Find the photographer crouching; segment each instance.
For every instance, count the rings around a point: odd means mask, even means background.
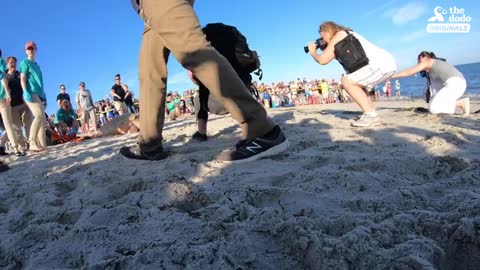
[[[346,73],[342,78],[341,82],[344,88],[363,111],[363,115],[358,119],[352,123],[352,126],[359,127],[363,127],[372,126],[380,124],[371,100],[363,89],[370,91],[376,86],[392,76],[395,72],[397,68],[396,63],[392,55],[385,50],[374,45],[351,29],[337,24],[334,22],[329,21],[321,24],[319,32],[321,36],[316,42],[311,42],[305,49],[319,64],[325,65],[336,59],[343,67]],[[319,48],[323,51],[320,55],[316,53]]]

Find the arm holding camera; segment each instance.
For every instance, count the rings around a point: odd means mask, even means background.
[[[329,44],[325,49],[320,55],[317,52],[318,48],[316,42],[310,42],[308,46],[309,53],[316,62],[322,65],[325,65],[331,62],[335,57],[334,50],[334,46]]]
[[[343,32],[338,32],[332,37],[330,41],[325,40],[321,38],[314,42],[308,43],[308,51],[314,60],[321,65],[325,65],[331,62],[335,57],[335,45],[347,35]],[[319,55],[316,51],[320,48],[323,52]]]

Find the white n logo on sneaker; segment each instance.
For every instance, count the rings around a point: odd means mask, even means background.
[[[262,149],[262,146],[261,146],[255,142],[250,142],[254,145],[256,146],[249,146],[245,148],[255,154],[257,152],[254,150],[258,149]]]

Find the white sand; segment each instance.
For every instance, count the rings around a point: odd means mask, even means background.
[[[209,126],[210,140],[206,143],[186,143],[196,129],[193,119],[166,124],[165,145],[175,153],[166,160],[156,162],[127,160],[117,154],[121,145],[134,143],[135,135],[90,140],[81,143],[52,147],[49,153],[22,158],[9,157],[5,160],[13,169],[0,175],[0,269],[351,269],[480,269],[480,114],[475,114],[466,118],[459,116],[437,116],[413,113],[409,108],[425,105],[421,102],[396,101],[376,103],[384,125],[363,129],[350,127],[350,119],[356,117],[358,109],[354,104],[322,105],[268,111],[286,133],[292,145],[289,151],[276,157],[245,164],[231,166],[211,161],[222,149],[232,146],[239,138],[240,131],[229,116],[214,117]],[[472,111],[480,109],[479,100],[472,102]]]

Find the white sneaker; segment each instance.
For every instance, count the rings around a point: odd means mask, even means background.
[[[376,113],[367,113],[369,114],[364,114],[357,120],[351,123],[352,126],[356,127],[360,127],[377,126],[381,124],[381,123],[378,118]]]
[[[469,97],[463,99],[464,105],[463,109],[464,109],[463,117],[464,116],[468,116],[470,113],[470,101]]]

